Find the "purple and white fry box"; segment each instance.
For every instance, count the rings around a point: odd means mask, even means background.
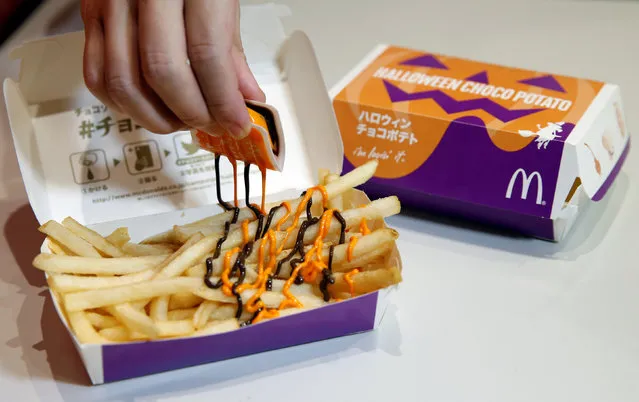
[[[71,217],[104,235],[121,226],[128,227],[132,241],[139,241],[148,236],[220,212],[216,198],[213,156],[193,145],[188,131],[158,136],[141,128],[128,118],[112,112],[93,97],[85,87],[82,73],[83,31],[29,42],[14,50],[11,56],[22,61],[19,80],[5,79],[4,92],[16,152],[31,206],[40,223]],[[280,19],[290,12],[280,5],[243,6],[241,14],[242,37],[249,64],[268,100],[279,111],[287,149],[287,159],[282,172],[267,172],[267,202],[298,196],[300,191],[317,183],[319,168],[342,172],[343,147],[329,96],[312,47],[306,35],[298,31],[286,38]],[[296,313],[227,332],[202,337],[112,344],[81,344],[71,331],[56,295],[52,292],[56,309],[74,342],[93,384],[107,383],[372,330],[380,323],[394,286],[346,301]],[[221,164],[222,197],[227,200],[233,198],[233,178],[231,164]],[[251,188],[261,189],[260,172],[252,167],[249,175]],[[354,189],[349,197],[358,202],[368,198]],[[393,258],[401,269],[401,262],[395,248]],[[243,186],[239,186],[239,198],[244,199]],[[41,252],[50,252],[45,240]]]
[[[373,196],[397,195],[404,206],[455,216],[505,228],[523,235],[559,242],[567,235],[586,204],[603,198],[619,173],[630,150],[630,133],[626,124],[620,88],[614,84],[481,62],[392,45],[378,45],[330,90],[344,146],[344,171],[349,171],[371,159],[376,159],[380,162],[374,177],[361,187]]]

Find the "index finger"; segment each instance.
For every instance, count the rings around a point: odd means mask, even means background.
[[[209,111],[219,124],[233,135],[238,136],[243,136],[250,131],[250,120],[240,88],[237,74],[233,57],[234,35],[238,9],[237,0],[192,0],[185,3],[185,13],[188,53],[191,66],[195,74]]]

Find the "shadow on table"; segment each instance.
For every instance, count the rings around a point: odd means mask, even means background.
[[[18,336],[8,341],[6,347],[1,349],[0,364],[4,364],[13,375],[23,376],[11,362],[9,354],[21,347],[23,361],[30,377],[44,379],[53,378],[63,400],[122,401],[133,401],[140,397],[168,394],[176,394],[218,389],[259,378],[266,377],[378,349],[395,356],[401,355],[401,336],[395,312],[396,308],[391,305],[385,315],[383,323],[384,331],[375,331],[233,359],[213,364],[204,365],[98,386],[90,386],[90,381],[82,362],[65,327],[59,318],[48,290],[43,273],[32,267],[32,260],[39,251],[44,237],[37,229],[39,225],[29,205],[22,205],[8,216],[4,230],[9,248],[21,272],[14,272],[15,264],[7,264],[0,274],[5,282],[17,285],[26,296],[22,306],[12,306],[17,313]],[[50,387],[34,383],[34,388],[42,400],[51,399]]]
[[[425,212],[403,207],[401,216],[393,220],[393,226],[448,239],[460,243],[465,243],[487,248],[497,249],[512,253],[528,255],[536,257],[553,259],[574,260],[581,255],[586,254],[597,247],[605,237],[621,206],[629,189],[629,178],[625,172],[621,172],[603,200],[596,202],[586,203],[583,207],[582,213],[565,239],[561,242],[557,243],[526,237],[507,231],[456,218],[439,216]]]
[[[39,225],[29,205],[22,205],[8,216],[4,229],[4,235],[16,264],[6,264],[0,272],[4,281],[20,286],[20,292],[26,296],[21,306],[11,306],[17,313],[16,323],[19,335],[7,342],[8,351],[22,348],[22,357],[30,376],[48,378],[52,375],[55,380],[76,384],[88,384],[88,377],[63,324],[58,317],[49,292],[45,289],[46,281],[43,272],[32,267],[32,260],[39,252],[44,236],[37,229]],[[0,364],[6,363],[10,369],[14,366],[4,358],[0,358]],[[17,263],[20,273],[13,271]],[[42,355],[41,351],[46,351],[46,358]],[[47,395],[42,395],[44,401]]]

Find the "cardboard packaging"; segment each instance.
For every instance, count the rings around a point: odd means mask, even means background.
[[[135,126],[130,119],[113,114],[88,93],[82,79],[83,32],[29,42],[14,51],[13,56],[22,60],[19,81],[8,79],[4,82],[4,92],[16,151],[30,203],[39,222],[64,219],[68,215],[104,235],[118,227],[127,225],[132,241],[220,212],[216,199],[212,155],[194,146],[189,131],[159,136]],[[280,19],[288,10],[271,4],[242,8],[243,40],[249,63],[270,104],[277,108],[285,135],[288,156],[283,172],[268,172],[267,199],[271,201],[299,196],[300,191],[317,183],[320,167],[339,173],[342,167],[343,149],[330,101],[310,41],[301,31],[285,39]],[[55,306],[75,344],[93,384],[101,384],[372,330],[381,322],[391,288],[338,303],[278,318],[224,333],[203,337],[100,345],[80,343],[71,331],[53,291]],[[222,166],[222,192],[225,200],[233,196],[232,169],[228,164]],[[369,198],[354,189],[344,198],[348,205],[359,205]],[[252,170],[251,187],[260,189],[260,172]],[[389,258],[401,268],[396,248]],[[383,221],[371,222],[371,228],[385,225]],[[45,241],[41,252],[50,252]]]
[[[380,160],[377,176],[362,187],[371,196],[398,195],[405,206],[472,219],[550,241],[559,241],[566,236],[585,203],[602,199],[618,174],[629,151],[630,137],[625,122],[620,90],[616,85],[483,63],[388,45],[380,45],[374,49],[332,89],[331,96],[345,148],[344,170],[348,171],[372,158]]]
[[[213,135],[197,130],[191,130],[192,140],[201,148],[210,152],[247,163],[262,166],[266,169],[281,171],[285,160],[285,143],[277,110],[266,104],[253,101],[246,101],[247,109],[252,122],[252,129],[245,137],[237,139],[230,135],[224,129],[218,129]]]

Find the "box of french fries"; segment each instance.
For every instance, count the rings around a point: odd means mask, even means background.
[[[386,225],[384,219],[400,212],[399,200],[393,196],[372,200],[357,188],[375,175],[378,163],[374,160],[341,176],[343,149],[331,104],[309,39],[300,31],[284,37],[280,19],[287,10],[273,4],[242,8],[243,39],[249,62],[271,105],[279,111],[288,155],[282,172],[268,171],[262,200],[260,174],[246,165],[243,173],[192,145],[188,131],[162,136],[150,133],[98,103],[84,87],[82,77],[83,33],[75,33],[28,42],[12,53],[22,61],[19,80],[6,79],[4,90],[18,160],[31,205],[46,239],[32,265],[45,275],[56,310],[78,350],[92,384],[108,383],[368,331],[379,325],[393,289],[402,281],[401,262],[396,244],[398,233]]]

